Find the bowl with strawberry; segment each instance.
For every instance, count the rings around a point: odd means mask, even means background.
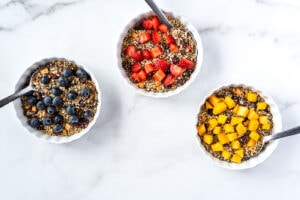
[[[125,27],[118,44],[117,56],[119,69],[124,80],[135,90],[144,95],[152,97],[168,97],[179,93],[188,87],[196,77],[200,70],[203,58],[203,52],[201,39],[196,29],[185,19],[168,12],[165,13],[173,28],[169,28],[163,23],[159,19],[153,12],[149,12],[141,14],[135,18]]]

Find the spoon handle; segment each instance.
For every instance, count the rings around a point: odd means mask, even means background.
[[[0,100],[0,108],[9,103],[13,101],[17,98],[29,92],[30,91],[32,91],[32,88],[29,86],[28,86],[24,88],[23,89],[18,91],[11,95]]]
[[[277,139],[290,136],[298,134],[300,134],[300,126],[293,128],[288,130],[277,133],[273,135],[267,136],[264,138],[265,142],[266,142]]]
[[[165,24],[169,27],[167,28],[172,28],[173,26],[168,20],[164,14],[152,0],[145,0],[146,2],[151,8],[154,12],[163,22]]]

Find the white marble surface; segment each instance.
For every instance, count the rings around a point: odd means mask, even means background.
[[[157,2],[163,9],[182,15],[195,25],[202,37],[204,46],[204,63],[200,74],[187,90],[176,96],[165,99],[153,99],[138,95],[122,81],[117,70],[115,50],[119,34],[130,19],[141,13],[150,10],[143,0],[116,1],[80,0],[0,0],[0,98],[4,97],[13,92],[15,83],[25,69],[33,63],[43,58],[56,56],[71,59],[87,67],[95,73],[103,93],[103,103],[102,112],[94,128],[82,138],[72,143],[57,145],[45,143],[31,136],[21,125],[16,116],[12,104],[0,109],[1,128],[0,141],[0,199],[13,200],[108,199],[145,199],[199,200],[205,199],[298,199],[300,194],[300,136],[282,140],[273,155],[259,166],[246,171],[230,171],[216,166],[202,155],[195,136],[194,119],[198,106],[204,95],[219,85],[230,83],[243,83],[253,85],[271,95],[279,107],[283,120],[283,128],[287,129],[300,124],[300,0],[209,0],[187,0],[183,1],[163,0]]]

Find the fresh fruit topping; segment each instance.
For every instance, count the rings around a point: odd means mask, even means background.
[[[172,52],[177,52],[179,50],[176,44],[172,43],[171,44],[170,42],[169,47]]]
[[[67,77],[62,76],[58,78],[57,81],[59,86],[63,87],[67,87],[71,84],[70,83]]]
[[[38,128],[40,126],[40,122],[39,122],[38,118],[35,117],[31,119],[30,122],[30,126],[34,128]]]
[[[145,81],[147,77],[147,76],[144,70],[140,70],[138,73],[138,74],[140,81]]]
[[[131,69],[131,71],[135,73],[140,71],[141,69],[141,64],[137,62],[135,63],[134,63]]]
[[[125,54],[130,57],[133,57],[136,51],[136,47],[132,45],[131,45],[127,47],[125,51]]]
[[[56,113],[56,109],[53,107],[47,107],[47,113],[51,115],[55,114]]]
[[[87,72],[84,70],[80,68],[78,70],[77,68],[76,75],[77,77],[82,78],[87,78],[88,76]]]
[[[172,35],[166,35],[165,39],[167,44],[174,43],[175,45],[176,42]]]
[[[54,106],[58,106],[62,105],[63,102],[61,98],[59,97],[54,97],[52,101],[52,103]]]
[[[152,26],[154,30],[157,30],[160,24],[159,19],[155,16],[153,16],[151,22],[152,20]]]
[[[90,119],[88,118],[92,117],[93,113],[91,110],[86,110],[88,111],[84,112],[83,117],[86,119]]]
[[[68,77],[72,75],[73,73],[72,69],[68,68],[65,68],[63,71],[63,76]]]
[[[165,79],[164,81],[164,85],[167,86],[168,86],[174,83],[175,79],[175,78],[172,74],[168,74]]]
[[[135,74],[134,72],[131,76],[136,82],[140,82],[141,81],[137,72]]]
[[[44,110],[46,107],[43,102],[44,101],[38,101],[36,105],[37,109],[40,110]]]
[[[152,27],[152,20],[146,19],[145,21],[144,19],[142,26],[145,28],[143,29],[150,30]]]
[[[139,43],[142,44],[146,43],[146,42],[150,41],[151,37],[151,34],[147,32],[145,33],[140,34],[139,39]]]
[[[148,49],[144,49],[143,51],[142,49],[142,57],[147,60],[148,60],[152,59],[150,51]]]
[[[146,73],[147,74],[148,74],[154,71],[155,68],[154,67],[151,63],[147,63],[146,65],[145,63],[144,69]]]
[[[78,116],[75,115],[71,115],[69,119],[69,122],[72,123],[78,123],[79,121],[79,120]]]
[[[90,94],[90,89],[87,87],[83,88],[80,92],[81,96],[85,98],[88,98]]]
[[[64,120],[62,115],[58,115],[54,117],[54,123],[57,124],[62,124]]]
[[[180,77],[186,69],[184,69],[178,66],[179,65],[171,64],[170,70],[172,75],[174,75],[176,77]]]
[[[159,70],[153,75],[153,79],[159,82],[160,82],[165,78],[166,74],[163,72],[165,71]]]
[[[50,106],[52,103],[52,98],[50,96],[46,96],[43,98],[43,102],[45,106]]]
[[[44,84],[48,84],[50,82],[50,78],[46,75],[42,75],[44,76],[41,76],[40,81],[40,83]]]
[[[170,66],[170,63],[163,59],[157,59],[154,63],[154,64],[156,68],[161,70],[165,72],[167,71]]]
[[[78,94],[74,91],[70,91],[68,94],[68,99],[71,100],[75,100],[77,98]]]
[[[195,66],[195,63],[185,58],[183,58],[179,61],[178,66],[179,66],[183,68],[191,69],[192,68]]]
[[[139,62],[143,60],[142,54],[141,51],[138,51],[134,53],[132,57],[136,62]]]
[[[43,118],[42,122],[44,126],[48,126],[52,124],[52,119],[49,117],[47,116]]]
[[[51,91],[53,95],[58,96],[63,93],[62,92],[59,88],[52,88]]]
[[[157,44],[161,41],[161,37],[159,33],[155,30],[152,32],[152,40],[154,44]]]
[[[74,115],[76,113],[76,109],[74,105],[67,105],[66,109],[66,113],[69,115]]]
[[[160,24],[158,28],[160,32],[161,31],[162,33],[166,33],[168,31],[168,27],[164,24]]]
[[[53,131],[56,133],[58,133],[62,132],[63,128],[62,125],[58,124],[57,124],[53,127]]]
[[[37,99],[34,97],[29,97],[27,100],[27,102],[28,104],[33,106],[34,105],[37,103]]]
[[[152,48],[150,51],[152,58],[155,58],[162,54],[163,51],[161,47],[159,46],[155,46],[157,47]]]

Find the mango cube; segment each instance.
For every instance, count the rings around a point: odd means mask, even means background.
[[[212,151],[216,152],[217,151],[223,151],[223,149],[224,149],[222,144],[219,142],[212,144],[211,147]]]
[[[198,133],[201,137],[206,131],[206,129],[205,124],[202,124],[198,126]]]
[[[259,141],[257,140],[261,137],[260,136],[257,132],[253,131],[249,134],[249,137],[255,141]]]
[[[263,124],[262,127],[263,130],[270,130],[271,126],[268,122],[267,124]]]
[[[203,137],[203,141],[207,144],[211,144],[213,141],[213,136],[210,134],[204,134]]]
[[[244,149],[238,149],[240,150],[236,150],[235,153],[235,154],[239,155],[242,159],[244,156]]]
[[[233,142],[232,140],[231,147],[234,149],[240,149],[241,146],[239,141],[238,140],[234,140]]]
[[[247,117],[249,110],[247,107],[243,106],[239,106],[239,107],[236,114],[243,117]]]
[[[251,139],[247,142],[246,146],[248,147],[252,147],[256,145],[256,141],[252,139]]]
[[[230,133],[226,135],[228,136],[226,137],[230,140],[228,141],[232,141],[231,142],[237,139],[238,138],[238,134],[236,133]]]
[[[234,127],[230,124],[225,124],[223,128],[225,129],[223,130],[227,133],[231,133],[234,132]]]
[[[221,102],[217,103],[214,105],[213,112],[214,115],[217,115],[225,111],[227,107],[225,103],[224,102]]]
[[[240,117],[235,117],[234,115],[231,119],[231,123],[230,121],[231,125],[235,126],[233,125],[235,125],[243,122],[244,118]]]
[[[242,158],[238,155],[236,154],[234,154],[231,159],[232,162],[237,163],[241,163]]]
[[[248,92],[247,96],[247,100],[251,102],[256,102],[257,100],[257,98],[258,94],[254,92]]]
[[[223,150],[222,153],[222,157],[226,160],[228,160],[230,158],[231,154],[231,153],[225,150]]]
[[[206,110],[213,109],[213,106],[207,101],[206,100],[205,106]]]
[[[235,107],[236,105],[235,101],[230,97],[228,96],[226,96],[224,100],[224,101],[226,104],[229,110],[230,109],[231,109]]]
[[[225,124],[226,120],[227,120],[227,116],[220,114],[222,115],[219,115],[217,120],[219,124]]]
[[[252,131],[256,131],[258,129],[259,125],[259,121],[257,120],[250,120],[248,127],[249,130]]]
[[[247,130],[247,128],[241,123],[237,125],[236,128],[236,132],[238,133],[239,137],[245,134]]]
[[[213,130],[214,135],[215,134],[219,134],[220,133],[222,128],[220,126],[216,126]]]
[[[250,109],[248,115],[248,119],[250,120],[254,119],[258,119],[259,117],[259,116],[254,109]]]
[[[257,104],[257,108],[255,109],[260,110],[265,110],[267,108],[267,104],[264,102],[258,102]]]
[[[268,122],[268,117],[266,116],[260,116],[259,118],[259,122],[262,124],[267,124]]]
[[[229,140],[226,134],[224,133],[219,133],[221,134],[217,134],[219,135],[217,136],[219,141],[221,144],[225,144],[229,142]]]
[[[218,123],[217,119],[213,118],[208,120],[209,126],[209,128],[207,129],[212,130],[216,127]]]
[[[217,103],[221,101],[219,98],[214,95],[211,95],[208,100],[210,104],[211,104],[215,106]]]

